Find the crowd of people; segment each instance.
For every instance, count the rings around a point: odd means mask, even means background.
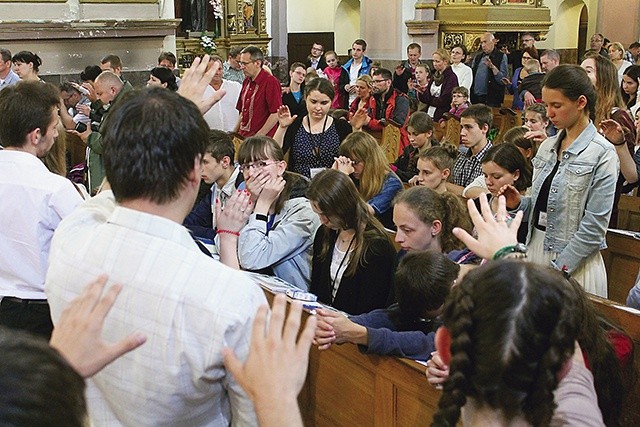
[[[629,391],[624,374],[633,364],[596,319],[586,294],[607,298],[607,273],[601,256],[607,228],[616,224],[618,198],[639,186],[640,156],[638,152],[640,65],[618,42],[602,47],[597,33],[580,64],[562,64],[556,50],[537,51],[533,34],[523,33],[513,74],[494,34],[485,33],[472,57],[462,45],[436,49],[425,62],[419,43],[407,46],[407,59],[390,71],[366,56],[367,41],[356,39],[343,66],[335,53],[314,42],[308,61],[291,63],[287,82],[280,82],[267,68],[262,50],[254,46],[230,49],[227,60],[205,54],[178,78],[174,53],[162,52],[144,87],[135,89],[125,78],[121,58],[110,54],[58,88],[37,77],[43,61],[34,53],[0,51],[0,249],[0,354],[12,361],[0,369],[0,388],[15,387],[15,398],[0,401],[0,418],[16,425],[62,416],[72,425],[81,425],[87,414],[94,425],[302,425],[296,397],[304,381],[310,345],[326,350],[344,342],[356,343],[363,352],[426,360],[428,381],[445,389],[433,423],[453,426],[465,406],[464,423],[499,423],[617,425],[622,401],[608,397],[610,389]],[[324,307],[300,330],[301,305],[295,302],[286,317],[284,297],[276,296],[268,326],[265,294],[245,271],[268,274],[315,295]],[[503,107],[506,92],[525,126],[511,129],[494,145],[493,107]],[[400,151],[391,163],[372,134],[389,126],[399,129]],[[88,148],[84,165],[67,165],[65,136],[77,136]],[[447,119],[460,121],[460,139],[436,138]],[[640,283],[629,294],[629,305],[639,308]],[[54,399],[50,413],[34,407]]]

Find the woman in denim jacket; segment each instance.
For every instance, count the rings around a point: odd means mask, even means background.
[[[614,149],[598,131],[591,121],[595,114],[595,91],[585,71],[575,65],[561,65],[548,73],[543,82],[543,99],[547,106],[548,117],[560,131],[558,135],[543,142],[532,162],[534,167],[531,197],[522,197],[513,186],[505,186],[501,191],[507,198],[507,206],[523,210],[529,222],[527,241],[529,248],[528,256],[533,262],[546,264],[571,274],[589,292],[603,297],[607,297],[607,281],[605,267],[599,251],[606,247],[605,236],[613,206],[614,196],[619,169],[619,162]]]

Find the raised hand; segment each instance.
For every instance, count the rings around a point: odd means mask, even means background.
[[[617,121],[610,119],[605,119],[599,123],[599,130],[602,135],[610,142],[615,145],[622,145],[624,142],[625,130]]]
[[[479,256],[485,259],[492,259],[495,253],[504,247],[517,244],[517,236],[518,228],[522,220],[523,213],[520,210],[512,221],[507,221],[509,216],[506,210],[506,205],[504,196],[499,196],[498,201],[498,207],[495,217],[491,210],[485,194],[479,196],[482,214],[478,211],[473,200],[467,202],[469,213],[475,228],[477,235],[477,239],[464,230],[457,227],[453,229],[453,234],[459,239],[472,251]]]
[[[177,93],[190,100],[196,104],[203,115],[227,93],[223,90],[216,91],[213,95],[205,99],[203,97],[206,88],[209,84],[220,66],[220,62],[210,62],[210,56],[205,54],[202,58],[196,56],[190,68],[186,70]]]
[[[289,127],[295,120],[298,116],[296,115],[292,116],[289,109],[287,105],[283,105],[278,108],[277,112],[279,125],[279,126],[285,128]]]
[[[141,333],[134,333],[115,343],[108,343],[101,338],[104,321],[123,286],[117,284],[112,286],[102,295],[107,279],[107,275],[101,275],[94,281],[87,285],[81,294],[69,303],[63,312],[52,333],[50,345],[58,350],[69,363],[81,376],[88,378],[122,355],[133,350],[146,342],[146,337]]]
[[[274,298],[270,321],[267,327],[267,306],[260,307],[254,321],[249,354],[244,364],[237,358],[231,349],[224,349],[224,364],[254,403],[260,425],[267,426],[274,425],[303,426],[297,404],[297,397],[304,383],[308,366],[309,352],[316,325],[316,318],[309,316],[302,331],[298,336],[301,322],[302,304],[298,302],[292,302],[288,315],[285,320],[286,302],[284,295],[280,294]]]

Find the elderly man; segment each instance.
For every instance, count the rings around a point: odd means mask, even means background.
[[[204,96],[208,98],[217,92],[223,90],[225,93],[224,97],[206,113],[204,115],[205,120],[211,129],[218,129],[227,132],[233,132],[238,122],[239,114],[236,108],[237,103],[242,87],[242,85],[234,81],[227,80],[223,78],[222,59],[217,56],[212,56],[211,61],[217,63],[220,67],[215,74],[205,91]]]
[[[240,118],[236,127],[237,132],[244,137],[256,135],[266,135],[272,137],[275,133],[278,123],[277,110],[282,104],[280,83],[276,78],[263,69],[264,57],[262,52],[258,47],[248,46],[242,50],[240,57],[240,64],[243,71],[246,76],[236,107],[240,114]]]
[[[8,49],[0,48],[0,90],[12,85],[20,81],[19,77],[12,69],[11,53]]]
[[[44,289],[45,275],[49,261],[49,250],[53,233],[63,218],[72,212],[81,201],[81,197],[69,180],[48,171],[40,159],[49,152],[57,136],[59,93],[56,87],[36,81],[23,83],[5,88],[0,93],[0,144],[5,148],[0,153],[0,247],[0,325],[31,332],[48,340],[53,328]]]
[[[80,137],[87,145],[89,149],[87,164],[89,172],[88,188],[91,194],[95,194],[99,189],[105,176],[104,166],[102,157],[103,153],[103,144],[102,135],[105,131],[104,127],[104,123],[109,114],[109,110],[118,100],[122,94],[132,90],[131,86],[126,84],[114,73],[110,71],[105,71],[99,75],[94,84],[95,92],[98,99],[104,106],[109,106],[107,112],[103,115],[99,130],[98,132],[93,132],[90,126],[83,132],[72,131]]]
[[[147,88],[122,100],[109,109],[108,127],[104,134],[104,160],[107,177],[112,189],[101,193],[80,207],[61,224],[53,240],[46,286],[55,325],[67,306],[98,273],[106,273],[111,281],[125,285],[104,323],[104,340],[115,342],[136,330],[148,337],[145,345],[115,361],[87,382],[87,399],[91,424],[98,426],[129,425],[220,426],[257,424],[252,403],[223,365],[223,348],[230,348],[244,360],[247,356],[253,318],[257,307],[266,302],[263,292],[246,274],[223,265],[200,252],[188,231],[181,225],[194,203],[200,183],[201,165],[209,130],[198,107],[175,92],[160,88]],[[180,91],[191,84],[189,75],[183,81]]]
[[[500,107],[504,99],[505,91],[505,86],[501,79],[508,76],[508,65],[507,56],[495,48],[496,40],[492,33],[486,32],[481,38],[481,51],[474,57],[472,65],[473,76],[473,82],[471,90],[471,100],[473,104],[482,103],[492,107]]]

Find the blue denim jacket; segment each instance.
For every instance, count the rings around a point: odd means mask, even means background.
[[[574,271],[582,261],[599,249],[606,248],[605,236],[613,206],[615,189],[619,171],[619,161],[613,146],[599,133],[591,122],[563,154],[558,170],[551,183],[547,209],[547,226],[543,249],[548,252],[555,252],[559,254],[553,264],[555,268],[561,269],[565,268],[570,272]],[[532,162],[534,167],[531,196],[522,198],[519,210],[523,210],[529,222],[529,231],[526,242],[530,242],[534,221],[533,217],[535,204],[543,183],[556,165],[559,141],[566,135],[564,129],[559,135],[548,139],[543,142]]]

